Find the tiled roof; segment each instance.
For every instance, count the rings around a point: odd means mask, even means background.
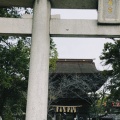
[[[92,100],[92,94],[88,95],[88,93],[91,93],[96,91],[104,84],[107,79],[106,77],[101,74],[101,72],[96,69],[95,64],[93,61],[93,59],[59,59],[57,62],[56,70],[55,71],[50,73],[49,80],[50,82],[49,87],[51,84],[51,87],[53,91],[53,95],[59,96],[56,100],[52,105],[84,105],[84,102],[86,105],[89,98]],[[58,91],[59,95],[55,93],[57,93]],[[84,107],[86,108],[88,107]],[[87,109],[83,109],[85,110]]]
[[[59,86],[56,84],[64,82],[62,83],[66,84],[64,83],[69,84],[66,82],[72,82],[72,83],[77,81],[78,82],[79,80],[79,86],[82,85],[82,87],[86,87],[86,91],[91,91],[89,90],[95,91],[99,89],[105,82],[107,79],[106,77],[102,75],[101,71],[98,71],[95,66],[95,62],[94,64],[93,59],[60,59],[57,61],[56,70],[50,73],[49,80],[55,81],[56,85],[54,86]]]
[[[94,73],[98,72],[98,71],[95,66],[95,62],[94,64],[93,59],[60,59],[57,61],[56,70],[55,69],[54,73]]]

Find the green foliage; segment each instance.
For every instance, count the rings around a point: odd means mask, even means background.
[[[110,71],[111,73],[111,75],[118,75],[120,72],[120,42],[118,41],[114,41],[114,43],[106,43],[104,46],[104,48],[101,56],[100,57],[101,60],[105,60],[105,65],[111,65],[112,67],[112,71]]]
[[[1,40],[0,49],[0,105],[2,109],[0,109],[0,115],[6,117],[3,119],[7,120],[6,116],[8,112],[10,116],[10,111],[12,115],[15,114],[25,113],[26,108],[26,95],[28,78],[29,64],[30,51],[30,47],[28,43],[25,39],[19,38],[18,38],[16,42],[12,42],[11,40],[6,40],[2,38]],[[51,46],[50,61],[50,69],[55,69],[55,63],[57,59],[57,51],[54,43],[51,38],[51,43],[52,41],[50,48]],[[9,112],[8,110],[9,107]],[[20,118],[20,115],[19,116]]]
[[[113,39],[114,43],[106,43],[104,46],[104,47],[101,57],[100,55],[100,59],[105,61],[105,63],[104,61],[105,65],[111,65],[112,69],[113,70],[108,70],[104,71],[104,75],[108,75],[110,79],[110,83],[108,87],[109,90],[111,94],[110,95],[108,98],[110,102],[111,101],[112,102],[114,100],[120,100],[120,41],[118,40]]]
[[[55,70],[56,66],[56,62],[58,57],[58,53],[57,50],[55,42],[54,44],[52,37],[50,40],[50,61],[49,65],[50,71]]]
[[[30,53],[30,44],[31,38],[29,37],[16,37],[0,36],[0,116],[2,116],[3,120],[12,120],[16,119],[13,117],[19,118],[19,120],[24,120],[24,116],[26,109],[26,97],[28,78],[29,65]],[[21,8],[13,7],[11,8],[0,8],[0,17],[11,17],[15,18],[20,17],[23,13],[27,13],[28,14],[32,13],[32,9],[28,8]],[[50,49],[50,69],[54,70],[57,58],[57,51],[54,43],[52,39],[51,38]]]
[[[97,104],[97,109],[99,110],[99,114],[104,114],[106,110],[106,108],[107,96],[102,95],[102,98],[97,100],[96,106]]]
[[[21,15],[26,13],[27,14],[32,14],[33,10],[30,8],[16,7],[8,7],[10,8],[6,7],[8,8],[0,8],[0,17],[14,18],[17,18],[23,16]]]
[[[6,114],[9,107],[9,113],[12,112],[12,114],[15,114],[17,110],[15,109],[18,109],[24,112],[25,112],[25,109],[26,99],[24,95],[27,90],[27,83],[28,77],[29,63],[30,49],[29,47],[25,45],[25,43],[23,39],[19,39],[15,44],[8,42],[11,40],[5,40],[1,42],[0,47],[0,105],[2,109],[0,109],[0,115],[6,117]],[[23,103],[24,106],[20,107]],[[7,119],[8,118],[4,119],[7,120]],[[17,107],[14,107],[15,106]]]
[[[20,17],[20,15],[18,9],[20,8],[12,7],[10,8],[0,8],[0,17],[12,17],[13,18]]]
[[[9,119],[6,117],[11,115],[9,114],[12,114],[12,116],[16,114],[21,114],[17,116],[20,117],[24,112],[25,114],[26,106],[26,96],[28,77],[29,66],[30,48],[29,44],[30,46],[29,40],[28,43],[25,39],[19,38],[17,38],[16,42],[14,42],[11,40],[5,40],[8,38],[7,37],[3,37],[1,38],[0,51],[0,109],[0,116],[4,116],[4,118],[5,120]],[[50,61],[50,69],[54,70],[57,58],[57,51],[54,43],[51,38],[51,43],[52,41],[50,48],[51,46]]]

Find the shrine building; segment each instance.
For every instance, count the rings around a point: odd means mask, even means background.
[[[50,74],[49,81],[49,90],[53,90],[52,92],[48,92],[52,100],[53,97],[53,99],[50,105],[51,107],[51,112],[53,119],[54,120],[73,120],[75,119],[80,120],[80,118],[86,120],[89,118],[90,118],[90,109],[91,105],[95,102],[96,98],[96,96],[93,96],[92,93],[94,93],[105,83],[106,79],[101,73],[102,72],[97,70],[94,61],[93,63],[93,59],[58,59],[56,67],[56,70],[51,72]]]

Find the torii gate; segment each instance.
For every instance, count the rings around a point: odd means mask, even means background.
[[[50,36],[53,36],[60,37],[58,36],[67,37],[67,36],[72,37],[120,37],[120,4],[120,0],[51,0],[50,1],[44,0],[0,0],[0,7],[9,6],[30,7],[34,7],[34,11],[33,18],[0,18],[0,34],[3,35],[31,35],[32,33],[32,40],[31,53],[30,66],[29,79],[28,90],[27,107],[26,116],[26,120],[47,120],[47,109],[48,87],[48,83],[49,61],[49,48]],[[51,8],[55,8],[78,9],[97,9],[98,7],[98,1],[99,1],[99,13],[98,20],[64,20],[51,18],[50,14]]]

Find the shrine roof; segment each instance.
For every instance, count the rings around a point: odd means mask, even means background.
[[[89,86],[85,87],[85,91],[88,92],[92,91],[96,91],[106,82],[107,78],[108,77],[103,76],[101,71],[99,71],[97,70],[94,62],[93,59],[58,59],[56,66],[56,67],[55,71],[50,71],[49,78],[49,80],[53,81],[57,81],[53,84],[55,84],[55,86],[59,86],[59,82],[61,82],[63,80],[67,81],[68,79],[71,83],[72,82],[76,80],[79,80],[79,83],[76,85],[80,86],[81,86],[81,84],[84,89],[84,84],[82,83],[83,81]],[[85,94],[82,90],[78,90],[80,91],[77,91],[79,95],[81,95]],[[65,93],[64,98],[68,98],[70,94],[66,94]],[[71,95],[71,99],[72,97],[76,98],[75,97],[74,93],[70,93]],[[68,93],[69,93],[69,89],[68,88]],[[76,87],[75,90],[77,89]]]
[[[72,74],[77,73],[95,73],[100,72],[96,69],[95,62],[94,64],[93,59],[58,59],[56,67],[55,73],[65,73],[63,74],[68,73],[74,73]]]
[[[53,8],[64,9],[97,9],[98,5],[98,0],[50,0],[51,4],[52,9]],[[13,6],[24,7],[33,7],[34,1],[36,0],[0,0],[0,6],[3,7],[9,7]]]

